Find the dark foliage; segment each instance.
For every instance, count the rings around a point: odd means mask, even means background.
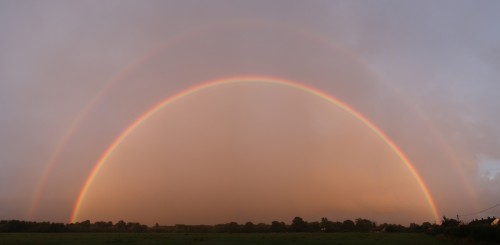
[[[346,232],[350,232],[354,231],[355,227],[355,223],[351,220],[346,220],[342,223],[341,230],[341,231]]]
[[[459,238],[473,238],[474,240],[483,242],[500,243],[500,225],[491,225],[491,223],[496,217],[490,218],[489,216],[487,219],[475,220],[467,224],[461,224],[458,220],[450,219],[443,217],[442,223],[440,227],[434,227],[430,230],[430,234],[444,234],[448,236]]]
[[[118,221],[117,223],[107,222],[100,221],[93,223],[88,220],[69,224],[45,222],[33,222],[16,220],[0,221],[0,232],[106,232],[158,232],[181,233],[266,233],[271,232],[275,233],[290,232],[403,232],[424,233],[430,235],[443,235],[460,239],[472,239],[483,242],[500,243],[500,225],[491,225],[491,221],[496,218],[491,218],[471,221],[469,224],[464,224],[454,219],[443,218],[441,225],[433,224],[426,222],[419,224],[412,223],[407,227],[401,225],[384,223],[379,225],[367,219],[358,218],[354,221],[350,220],[346,220],[342,222],[337,222],[330,221],[326,218],[322,218],[319,222],[308,222],[299,217],[295,217],[289,225],[281,221],[272,221],[270,224],[246,222],[245,224],[239,224],[235,222],[213,225],[192,225],[178,224],[171,226],[163,226],[156,224],[151,227],[135,222]]]
[[[355,222],[355,230],[359,232],[368,232],[372,230],[376,225],[375,223],[367,219],[358,218]]]
[[[34,222],[14,220],[8,221],[0,221],[0,232],[65,232],[69,231],[66,225],[61,223],[38,222]]]

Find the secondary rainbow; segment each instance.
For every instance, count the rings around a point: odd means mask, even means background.
[[[409,159],[399,147],[382,131],[373,123],[353,108],[341,101],[321,91],[303,84],[286,80],[274,78],[257,76],[242,76],[211,81],[196,85],[171,96],[155,105],[139,117],[122,132],[103,153],[94,166],[84,184],[77,198],[70,220],[70,222],[77,222],[79,211],[93,181],[104,164],[114,151],[127,137],[131,133],[145,121],[161,109],[185,97],[204,90],[229,84],[242,83],[266,83],[278,85],[300,90],[306,93],[317,96],[337,106],[352,115],[375,133],[401,160],[415,178],[427,201],[433,214],[435,221],[439,223],[440,217],[439,212],[427,186],[414,166]]]

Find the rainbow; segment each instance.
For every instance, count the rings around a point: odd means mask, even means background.
[[[81,111],[72,122],[66,132],[59,141],[41,173],[35,192],[33,196],[30,209],[28,213],[28,219],[33,220],[44,192],[47,180],[55,165],[60,161],[60,157],[71,140],[80,127],[83,121],[94,108],[99,101],[107,94],[112,87],[119,83],[139,67],[160,53],[173,47],[183,41],[214,30],[215,29],[223,29],[231,27],[246,26],[257,26],[263,28],[275,28],[300,35],[318,43],[342,52],[350,57],[379,80],[384,81],[388,84],[390,83],[374,70],[370,68],[366,62],[358,57],[354,54],[337,43],[309,30],[295,26],[288,26],[268,21],[243,20],[229,23],[223,22],[200,26],[191,30],[181,32],[172,38],[148,51],[136,61],[131,63],[123,70],[111,78],[105,85]],[[406,101],[419,116],[440,144],[450,163],[454,165],[454,168],[458,173],[467,193],[472,197],[467,200],[473,201],[475,206],[477,206],[477,198],[474,198],[475,193],[466,177],[465,173],[459,162],[443,135],[433,124],[429,118],[423,111],[397,88],[391,85],[392,90],[399,95],[402,100]]]
[[[416,180],[430,207],[436,222],[439,222],[440,218],[439,212],[427,186],[414,166],[409,159],[399,147],[383,132],[372,122],[353,108],[339,100],[321,91],[303,84],[285,80],[267,77],[251,76],[243,76],[211,81],[199,84],[182,91],[158,103],[151,108],[139,117],[124,130],[112,143],[105,151],[94,165],[78,196],[71,215],[70,222],[76,222],[83,202],[95,178],[104,164],[115,150],[133,131],[154,114],[163,108],[183,98],[197,93],[204,90],[229,84],[258,82],[279,85],[299,90],[319,97],[339,107],[353,116],[365,125],[374,133],[395,153],[408,169]]]

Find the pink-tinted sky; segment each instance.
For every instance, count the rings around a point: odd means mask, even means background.
[[[65,1],[24,2],[3,0],[0,4],[0,171],[0,219],[29,219],[67,222],[83,185],[97,160],[126,127],[155,104],[192,86],[212,80],[247,75],[279,78],[297,82],[313,87],[348,104],[375,124],[407,155],[429,188],[439,210],[444,215],[466,214],[500,203],[500,101],[497,94],[500,90],[500,33],[497,28],[499,3],[491,1],[418,1]],[[223,86],[188,96],[160,111],[129,135],[111,156],[97,176],[82,204],[81,217],[96,220],[129,220],[147,223],[211,223],[235,221],[269,222],[276,219],[289,222],[296,214],[313,221],[325,216],[333,220],[364,217],[380,222],[410,223],[434,219],[418,183],[395,153],[368,128],[348,113],[318,97],[299,90],[262,83]],[[468,219],[500,214],[494,209],[477,216],[463,216]]]

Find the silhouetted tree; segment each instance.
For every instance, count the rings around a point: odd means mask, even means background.
[[[307,222],[306,224],[307,228],[306,231],[311,232],[317,232],[321,231],[321,226],[319,222],[315,221],[313,222]]]
[[[258,223],[255,227],[256,232],[265,233],[265,232],[269,232],[270,230],[270,226],[268,224],[262,223]]]
[[[49,227],[48,228],[47,232],[64,232],[68,231],[67,227],[64,224],[60,223],[50,223]]]
[[[409,229],[407,229],[411,232],[420,232],[422,231],[421,226],[415,223],[410,223]]]
[[[429,222],[423,222],[420,227],[421,230],[425,232],[426,231],[430,230],[432,228],[432,224]]]
[[[326,232],[330,232],[332,231],[333,223],[334,222],[329,221],[326,217],[322,217],[324,218],[321,218],[320,227],[321,231]]]
[[[401,225],[391,224],[389,224],[385,223],[380,226],[387,232],[406,232],[407,230],[407,228]]]
[[[285,232],[287,230],[286,225],[284,222],[274,221],[272,221],[270,229],[271,232]]]
[[[139,223],[135,222],[128,222],[126,226],[126,230],[130,232],[144,232],[148,230],[148,227]]]
[[[296,232],[301,232],[306,231],[307,222],[306,222],[300,217],[295,217],[292,221],[292,223],[290,227],[291,231]]]
[[[122,220],[118,221],[115,225],[115,230],[120,231],[126,231],[126,223]]]
[[[225,232],[231,233],[235,233],[240,232],[240,227],[238,223],[236,222],[230,222],[225,225]]]
[[[376,226],[375,223],[367,219],[358,218],[355,222],[355,227],[356,231],[364,232],[368,232],[369,231]]]
[[[254,224],[251,222],[246,222],[243,228],[243,232],[250,233],[256,232],[255,231],[256,229],[255,224]]]
[[[350,232],[354,231],[355,227],[355,223],[351,220],[345,220],[342,224],[342,231],[346,232]]]
[[[447,216],[443,216],[443,219],[441,225],[443,227],[457,227],[459,225],[459,221],[454,219],[449,219],[445,217]]]

